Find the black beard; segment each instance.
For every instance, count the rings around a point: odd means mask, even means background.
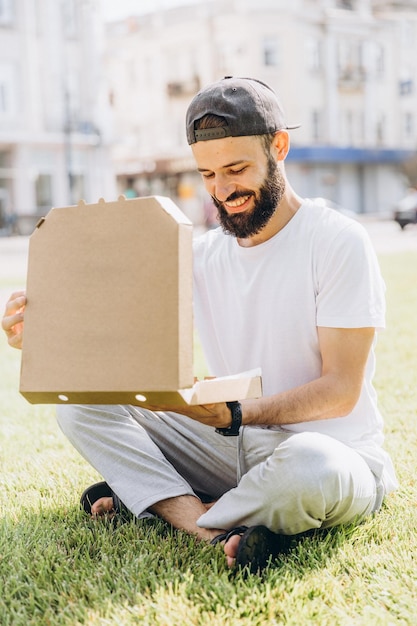
[[[285,180],[274,159],[271,157],[268,158],[267,176],[259,190],[259,196],[255,200],[253,209],[249,212],[245,211],[241,213],[232,214],[228,214],[222,203],[216,198],[212,196],[213,201],[218,211],[218,216],[219,222],[224,232],[241,239],[248,238],[260,232],[270,220],[277,208],[283,196],[285,189]],[[240,197],[250,195],[254,196],[254,192],[242,191],[231,194],[226,201],[234,200]]]

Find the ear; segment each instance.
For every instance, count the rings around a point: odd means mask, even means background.
[[[289,150],[290,144],[289,133],[285,130],[280,130],[275,133],[271,148],[272,153],[275,157],[277,161],[281,161],[285,160]]]

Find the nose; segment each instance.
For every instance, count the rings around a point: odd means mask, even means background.
[[[236,191],[236,185],[229,178],[229,180],[225,177],[220,175],[215,178],[211,195],[214,195],[215,198],[221,202],[226,201],[229,196]]]

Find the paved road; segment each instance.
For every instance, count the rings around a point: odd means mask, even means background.
[[[407,226],[404,230],[401,230],[397,223],[391,220],[378,220],[370,218],[362,218],[361,221],[366,228],[377,252],[382,254],[386,254],[410,250],[417,250],[417,226],[411,225]]]
[[[13,289],[24,288],[27,264],[27,256],[29,239],[25,237],[0,237],[0,281],[4,283],[8,281],[6,287],[0,288],[0,312],[2,313],[6,299]],[[359,218],[369,233],[377,252],[383,254],[387,254],[410,250],[417,250],[417,226],[410,225],[402,231],[396,223],[390,220],[380,220],[370,217]]]

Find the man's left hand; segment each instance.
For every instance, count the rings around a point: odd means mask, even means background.
[[[231,413],[225,402],[216,403],[201,405],[173,406],[175,405],[159,405],[157,406],[146,404],[146,408],[155,412],[159,411],[180,413],[196,421],[215,428],[228,428],[231,424]]]

